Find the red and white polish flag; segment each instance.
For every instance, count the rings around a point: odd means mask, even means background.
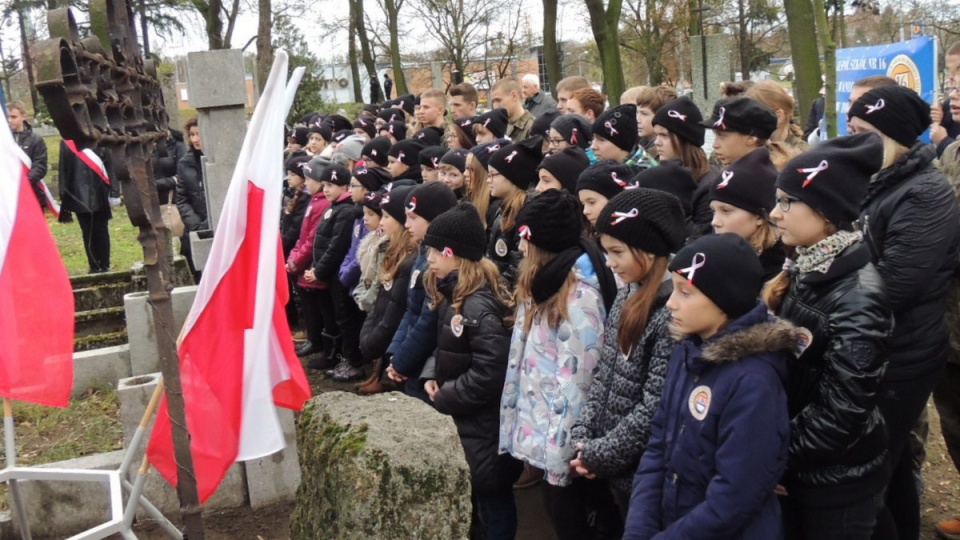
[[[4,116],[0,126],[0,396],[52,406],[64,407],[68,405],[73,379],[74,299],[68,274],[28,178],[31,162],[14,140],[7,121]]]
[[[288,297],[278,226],[282,201],[283,123],[290,106],[284,96],[288,60],[285,52],[277,50],[272,71],[250,123],[228,191],[206,266],[192,307],[181,332],[179,343],[180,370],[187,424],[200,501],[204,502],[214,493],[232,463],[267,456],[284,448],[285,441],[275,406],[299,410],[310,396],[309,383],[294,349],[284,310]],[[148,447],[149,460],[173,486],[178,481],[170,421],[165,399],[160,408]],[[295,87],[299,78],[290,83]]]

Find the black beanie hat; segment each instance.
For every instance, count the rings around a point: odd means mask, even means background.
[[[541,162],[539,169],[544,169],[551,173],[561,184],[564,189],[572,193],[576,193],[577,180],[583,171],[590,167],[589,159],[584,150],[577,146],[566,147],[563,151],[548,154]]]
[[[403,110],[398,108],[387,108],[381,110],[377,116],[377,118],[381,119],[388,123],[395,121],[405,121],[405,115]]]
[[[299,123],[307,126],[311,125],[314,121],[319,115],[319,114],[315,112],[311,112],[304,115],[300,118]]]
[[[332,140],[333,136],[333,132],[329,125],[322,123],[316,123],[310,126],[308,130],[308,135],[314,133],[318,133],[329,144]]]
[[[883,158],[883,140],[874,133],[862,133],[854,135],[827,140],[791,159],[780,173],[775,187],[798,199],[820,213],[838,228],[847,229],[858,218],[862,200],[872,175],[881,169]]]
[[[686,221],[680,202],[674,195],[658,190],[643,188],[636,188],[623,191],[609,200],[596,221],[596,231],[600,234],[606,234],[619,240],[630,246],[656,256],[666,256],[680,249],[687,235]]]
[[[356,167],[353,172],[354,176],[363,187],[369,191],[376,191],[380,189],[391,182],[392,177],[386,170],[378,168],[370,168],[363,166],[361,167]]]
[[[636,184],[631,184],[631,177],[636,173],[631,167],[613,160],[602,160],[584,170],[576,181],[576,191],[592,190],[609,199],[626,189],[637,188]]]
[[[627,152],[634,150],[639,140],[639,134],[637,120],[637,107],[633,104],[623,104],[603,112],[593,123],[592,130],[594,137],[600,136]]]
[[[691,216],[693,211],[692,197],[698,186],[689,169],[683,166],[679,160],[672,159],[663,161],[656,167],[649,168],[641,172],[632,179],[639,187],[660,190],[676,196],[680,200],[685,216]]]
[[[303,169],[303,165],[309,163],[311,157],[305,154],[299,154],[288,159],[285,163],[285,171],[293,173],[301,177],[305,177],[305,173]]]
[[[576,114],[567,114],[557,118],[552,122],[550,127],[558,132],[565,141],[570,144],[586,150],[590,145],[592,137],[592,128],[585,118]]]
[[[293,137],[296,143],[301,146],[306,146],[308,142],[309,131],[307,127],[295,127],[291,132],[290,136]]]
[[[419,155],[423,148],[422,144],[414,140],[401,140],[391,146],[387,156],[393,157],[410,167],[417,167],[419,164]]]
[[[551,253],[558,253],[576,245],[582,235],[582,209],[577,198],[570,193],[557,190],[549,190],[526,202],[517,215],[516,221],[519,237]]]
[[[466,158],[468,154],[468,151],[463,149],[454,149],[445,153],[440,160],[440,164],[444,164],[452,166],[462,173],[466,170]]]
[[[538,116],[534,121],[531,128],[530,133],[541,136],[545,139],[549,139],[549,133],[553,120],[561,116],[561,113],[555,108],[549,108]]]
[[[375,118],[380,111],[380,107],[375,104],[366,104],[362,106],[362,111],[367,114],[368,118]],[[363,113],[360,114],[363,115]]]
[[[381,209],[401,224],[405,224],[406,218],[406,200],[410,193],[414,188],[414,186],[397,186],[390,189],[384,189],[381,193],[381,198],[380,205]]]
[[[491,156],[488,165],[494,168],[508,180],[522,190],[526,190],[537,177],[537,169],[543,157],[542,150],[542,138],[534,135],[518,143],[506,145]]]
[[[704,146],[705,128],[702,124],[703,120],[701,112],[695,103],[688,96],[682,96],[671,101],[660,108],[654,115],[652,125],[660,125],[672,133],[676,134],[679,138],[697,146]]]
[[[864,94],[851,106],[848,114],[848,118],[860,118],[900,144],[909,148],[916,142],[920,135],[931,126],[930,107],[914,90],[907,87],[893,85],[875,88]]]
[[[778,173],[770,158],[769,149],[762,147],[754,150],[731,163],[721,172],[721,179],[711,187],[711,201],[720,201],[761,216],[770,214],[775,203],[775,186]]]
[[[354,133],[351,126],[351,129],[335,131],[332,138],[332,143],[337,144],[341,143],[349,137],[355,134]]]
[[[509,119],[505,108],[497,108],[482,114],[476,117],[473,124],[479,124],[483,126],[493,134],[498,139],[505,137]]]
[[[757,137],[761,139],[769,139],[777,127],[777,118],[775,112],[758,101],[751,98],[741,97],[730,99],[720,100],[715,103],[712,117],[702,123],[702,125],[713,130],[737,132]]]
[[[486,232],[477,209],[471,204],[465,202],[456,205],[452,208],[442,213],[432,220],[428,227],[422,244],[436,249],[444,256],[456,256],[473,261],[480,261],[483,257],[486,246]]]
[[[319,182],[321,181],[321,176],[327,167],[328,168],[331,164],[331,160],[327,157],[318,155],[313,157],[308,163],[301,166],[306,178]]]
[[[408,195],[405,202],[407,212],[414,213],[428,221],[432,221],[438,216],[453,207],[457,204],[457,198],[453,191],[445,184],[441,182],[432,182],[432,183],[417,185]]]
[[[428,146],[422,149],[419,155],[419,165],[435,169],[439,168],[440,160],[446,152],[444,148],[438,145],[431,145],[433,146]]]
[[[488,167],[491,156],[502,148],[510,143],[510,141],[506,139],[498,139],[498,140],[477,145],[470,149],[470,153],[474,155],[476,159],[480,162],[485,169]]]
[[[393,121],[388,123],[380,128],[380,133],[387,132],[399,141],[406,140],[407,124],[402,121]]]
[[[415,111],[415,103],[416,99],[413,94],[407,94],[400,96],[394,100],[398,107],[410,115],[413,115]]]
[[[329,125],[330,125],[334,132],[345,130],[351,130],[352,132],[353,127],[352,123],[345,117],[339,114],[335,114],[327,117],[324,121]]]
[[[477,117],[463,117],[465,118],[454,119],[453,122],[464,134],[470,142],[471,147],[476,145],[476,135],[473,130],[473,125]]]
[[[368,208],[382,216],[381,199],[381,193],[377,191],[372,191],[367,193],[366,193],[361,203],[362,206]]]
[[[425,146],[441,146],[443,143],[443,136],[444,132],[443,128],[434,126],[429,126],[414,133],[411,138],[418,140]]]
[[[326,167],[320,177],[320,182],[328,182],[340,186],[345,186],[350,183],[351,175],[350,170],[342,165],[337,164]]]
[[[376,128],[375,124],[373,120],[369,118],[365,118],[361,116],[353,123],[353,129],[362,129],[368,136],[372,138],[376,136]]]
[[[734,232],[700,237],[684,247],[674,257],[668,267],[671,272],[676,272],[710,299],[730,320],[734,320],[746,314],[757,305],[760,291],[763,284],[763,273],[759,258],[748,242]]]
[[[373,137],[362,149],[361,155],[366,156],[379,165],[385,167],[388,163],[388,153],[392,144],[389,138],[384,136]]]

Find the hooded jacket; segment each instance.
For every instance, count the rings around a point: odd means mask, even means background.
[[[440,387],[434,397],[434,405],[439,412],[453,417],[470,470],[473,488],[479,491],[496,491],[510,488],[522,468],[519,462],[498,453],[499,406],[507,367],[511,331],[506,321],[511,311],[498,301],[488,284],[464,299],[459,314],[455,313],[451,305],[451,298],[459,276],[454,272],[438,282],[437,286],[444,299],[438,308],[438,337],[432,376]]]
[[[313,245],[317,228],[324,214],[330,205],[322,191],[318,191],[310,198],[308,207],[305,212],[300,231],[300,236],[287,259],[288,265],[298,277],[297,285],[304,288],[326,288],[322,282],[307,282],[303,277],[303,272],[311,266],[313,254]]]
[[[339,279],[339,273],[340,267],[350,248],[355,214],[355,206],[349,193],[345,193],[340,197],[331,203],[330,207],[326,210],[317,228],[313,245],[313,269],[317,280],[329,283]]]
[[[177,174],[179,182],[176,186],[175,200],[186,232],[202,230],[209,227],[203,171],[201,160],[202,152],[191,147],[177,164]]]
[[[953,191],[944,176],[933,164],[935,153],[933,145],[918,142],[892,166],[880,171],[870,182],[862,205],[860,225],[872,254],[872,259],[884,283],[895,320],[886,376],[890,380],[903,380],[930,373],[942,368],[946,360],[948,347],[948,333],[945,321],[945,300],[950,279],[956,269],[960,239],[960,209]]]
[[[384,282],[380,280],[379,270],[375,279],[381,282],[375,303],[365,320],[360,335],[360,349],[364,362],[371,362],[384,356],[407,310],[408,293],[413,265],[416,258],[416,254],[409,254],[400,264],[392,280]],[[389,244],[384,243],[381,247],[384,252]]]
[[[406,311],[388,349],[391,364],[400,374],[412,378],[419,377],[425,363],[436,348],[437,338],[437,311],[430,308],[423,283],[428,267],[425,247],[421,247],[413,265],[407,288]]]
[[[568,316],[554,329],[545,317],[535,317],[528,332],[523,328],[527,307],[526,302],[518,307],[511,343],[510,357],[500,410],[500,450],[545,471],[547,480],[551,485],[568,486],[572,480],[569,463],[575,456],[575,444],[571,437],[571,429],[578,419],[589,392],[595,369],[600,358],[604,338],[606,311],[596,271],[586,253],[579,257],[573,268],[579,280],[568,294]]]
[[[783,483],[790,494],[802,503],[820,506],[862,500],[878,493],[886,481],[887,440],[883,417],[877,407],[886,359],[885,349],[893,328],[893,319],[881,277],[870,260],[869,248],[860,242],[842,251],[826,273],[814,272],[794,275],[779,312],[781,317],[810,332],[812,339],[800,356],[790,358],[788,393],[791,422],[790,457]]]
[[[783,533],[779,505],[774,490],[786,466],[790,431],[785,386],[787,376],[786,351],[795,349],[799,333],[790,323],[769,316],[765,305],[761,303],[705,342],[696,336],[686,336],[673,351],[663,395],[651,426],[651,437],[637,470],[623,540],[717,538],[750,540],[782,538]]]
[[[618,330],[625,302],[638,288],[634,285],[622,287],[613,304],[606,322],[602,356],[592,383],[589,395],[578,420],[572,429],[571,436],[575,443],[583,443],[581,458],[586,468],[591,472],[610,481],[613,487],[625,495],[629,495],[637,466],[649,438],[649,424],[659,404],[670,358],[675,343],[669,332],[670,313],[664,306],[672,291],[672,282],[664,281],[650,309],[647,326],[639,340],[634,343],[628,354],[623,354],[620,349]]]

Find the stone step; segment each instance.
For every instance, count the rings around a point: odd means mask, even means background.
[[[75,338],[99,335],[118,332],[126,330],[126,322],[124,308],[122,307],[111,307],[77,312],[75,316]]]
[[[74,347],[74,352],[80,352],[121,345],[126,345],[128,341],[128,334],[126,329],[115,332],[111,332],[104,334],[84,336],[75,338]]]
[[[120,271],[72,276],[70,279],[73,289],[91,288],[97,286],[121,283],[132,283],[133,278],[131,270]]]
[[[92,286],[74,289],[75,312],[79,312],[114,307],[122,307],[124,295],[134,291],[134,286],[132,282],[128,281],[119,281],[112,283],[105,283]]]

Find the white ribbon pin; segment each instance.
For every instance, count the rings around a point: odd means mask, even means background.
[[[441,253],[443,257],[453,257],[454,255],[452,248],[448,247],[444,247],[444,248]]]
[[[829,165],[826,160],[822,160],[816,167],[808,168],[798,168],[796,172],[804,173],[808,173],[806,179],[802,185],[802,188],[806,188],[819,173],[828,169]]]
[[[517,156],[518,152],[519,151],[513,150],[509,155],[504,158],[504,161],[508,163],[512,163],[512,160]]]
[[[721,127],[722,129],[726,129],[726,126],[724,122],[725,111],[725,107],[720,107],[718,111],[718,120],[712,125],[715,127]]]
[[[338,181],[337,174],[336,170],[332,170],[331,173],[331,181],[336,182]]]
[[[706,258],[704,253],[698,252],[693,257],[691,266],[677,271],[679,274],[684,275],[687,279],[688,284],[693,285],[694,276],[697,270],[704,267]]]
[[[604,126],[608,131],[610,135],[610,136],[614,136],[618,134],[620,132],[614,128],[612,123],[610,122],[612,121],[605,121]]]
[[[717,189],[726,188],[729,182],[734,176],[734,171],[723,171],[721,177],[722,175],[722,182],[717,185]]]
[[[684,115],[679,112],[675,110],[668,110],[668,114],[667,112],[668,117],[679,119],[680,121],[685,122],[688,115]]]
[[[885,102],[883,99],[879,99],[874,105],[867,105],[865,114],[868,115],[880,110],[885,107]]]
[[[402,151],[401,151],[398,153],[397,160],[402,162],[405,156],[404,152]],[[392,134],[392,131],[391,132]]]
[[[612,216],[614,217],[611,224],[615,226],[627,219],[635,218],[639,216],[639,211],[636,207],[627,212],[613,212]]]

